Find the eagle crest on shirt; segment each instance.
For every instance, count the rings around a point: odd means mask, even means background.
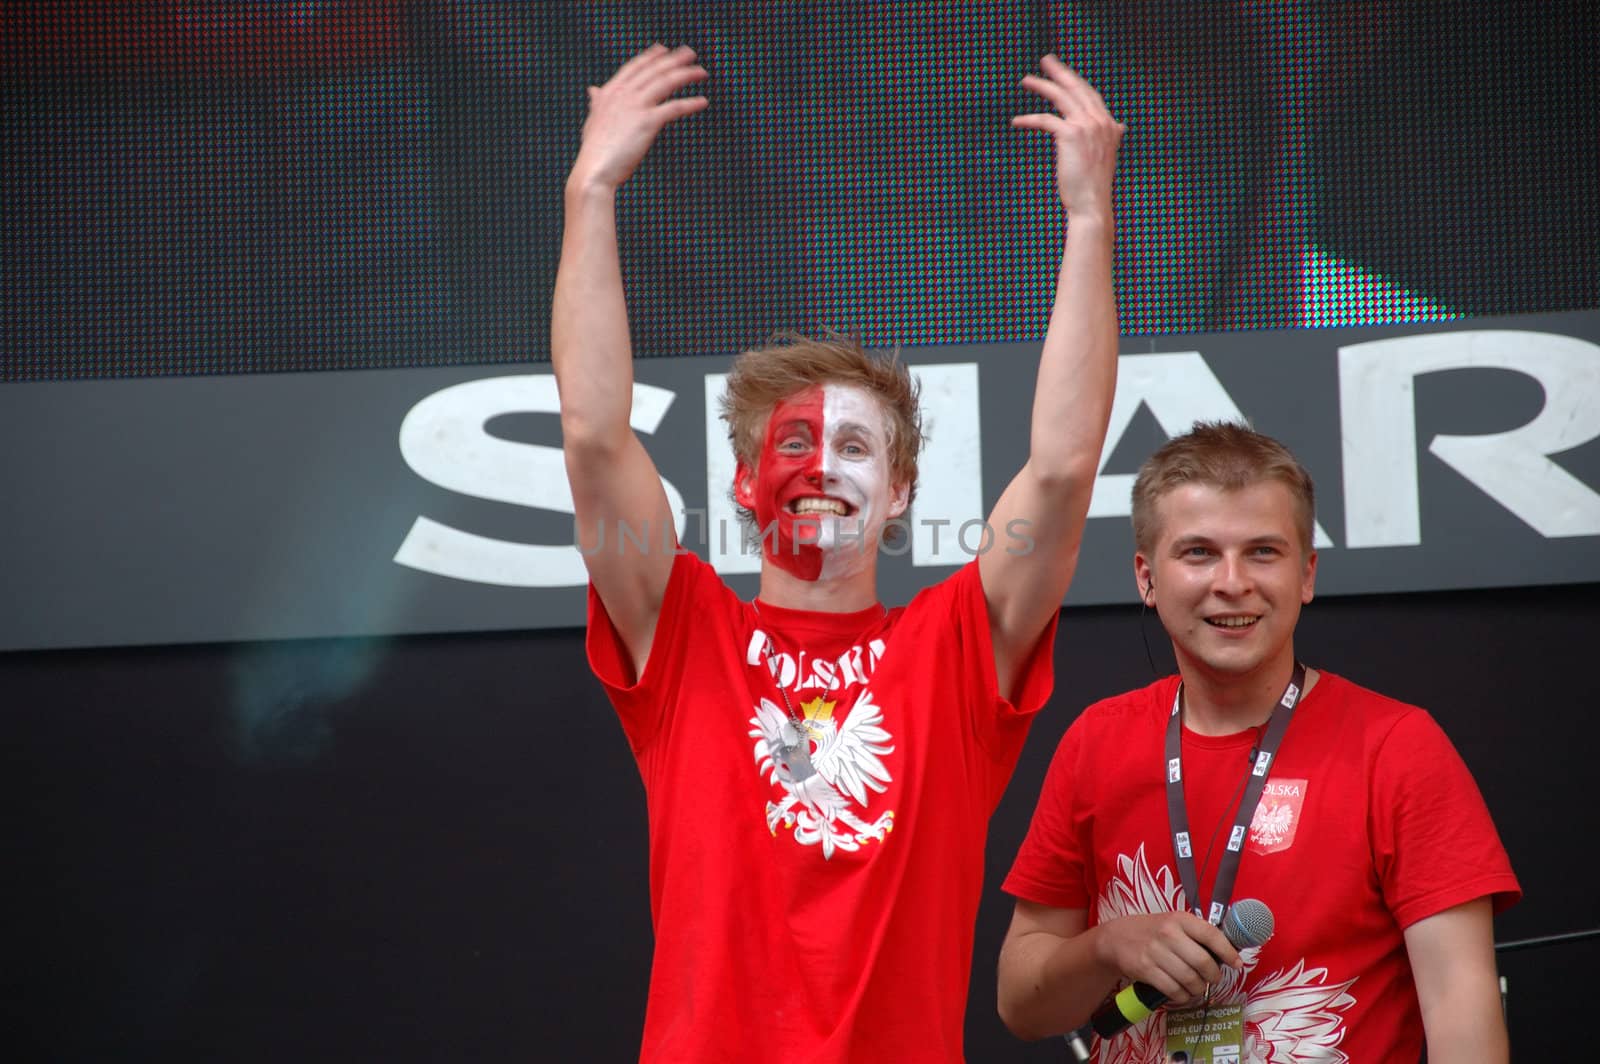
[[[1293,807],[1287,804],[1274,804],[1269,806],[1264,801],[1257,809],[1250,826],[1253,835],[1257,835],[1264,844],[1272,845],[1282,841],[1293,825],[1295,811]]]
[[[786,743],[800,733],[784,708],[763,696],[749,721],[758,771],[772,784],[783,788],[782,800],[766,802],[766,825],[775,836],[778,826],[792,828],[797,843],[820,846],[823,857],[829,860],[837,850],[855,851],[868,841],[883,841],[893,826],[894,811],[885,811],[869,822],[867,805],[874,794],[883,794],[892,777],[880,757],[894,751],[891,734],[883,727],[883,715],[868,689],[863,689],[842,725],[832,718],[832,704],[819,699],[801,705],[805,713],[801,737],[812,773],[791,772],[785,759]]]
[[[1240,949],[1243,971],[1223,968],[1224,981],[1213,988],[1212,1002],[1243,1005],[1244,1044],[1241,1062],[1265,1064],[1278,1061],[1305,1061],[1320,1064],[1349,1064],[1350,1058],[1339,1046],[1345,1034],[1342,1014],[1357,1001],[1349,992],[1357,980],[1329,982],[1327,968],[1307,966],[1304,959],[1261,978],[1258,970],[1260,947]],[[1119,855],[1115,873],[1105,885],[1097,903],[1096,923],[1103,923],[1121,916],[1187,910],[1185,891],[1170,865],[1151,870],[1142,843],[1133,855]],[[1159,1011],[1116,1038],[1102,1042],[1098,1059],[1106,1064],[1156,1064],[1168,1060],[1165,1045],[1165,1013]]]

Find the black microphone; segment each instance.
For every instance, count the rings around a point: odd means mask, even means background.
[[[1094,1034],[1105,1040],[1141,1021],[1166,1002],[1166,996],[1147,984],[1136,981],[1116,994],[1112,1001],[1096,1012],[1089,1023],[1064,1036],[1076,1060],[1082,1062],[1091,1060],[1090,1045]],[[1275,929],[1274,917],[1268,906],[1256,899],[1241,899],[1230,906],[1221,924],[1224,935],[1237,950],[1261,946],[1269,940]]]

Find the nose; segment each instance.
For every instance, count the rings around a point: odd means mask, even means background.
[[[1240,597],[1248,593],[1252,586],[1251,575],[1245,559],[1239,555],[1228,553],[1221,557],[1214,571],[1213,587],[1217,594],[1229,598]]]

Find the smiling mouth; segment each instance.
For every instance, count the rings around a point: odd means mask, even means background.
[[[839,517],[853,516],[854,508],[839,500],[826,497],[813,496],[798,498],[790,502],[787,508],[789,513],[800,516],[829,515]]]
[[[1227,616],[1206,618],[1206,623],[1212,626],[1232,630],[1243,630],[1253,626],[1260,618],[1253,616]]]

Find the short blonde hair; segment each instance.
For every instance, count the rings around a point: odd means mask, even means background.
[[[1199,483],[1229,492],[1274,479],[1288,487],[1295,502],[1296,522],[1303,555],[1312,550],[1315,506],[1313,478],[1282,443],[1237,422],[1197,422],[1190,431],[1169,441],[1142,464],[1132,491],[1132,526],[1137,550],[1149,555],[1160,532],[1155,506],[1160,497],[1184,484]]]

